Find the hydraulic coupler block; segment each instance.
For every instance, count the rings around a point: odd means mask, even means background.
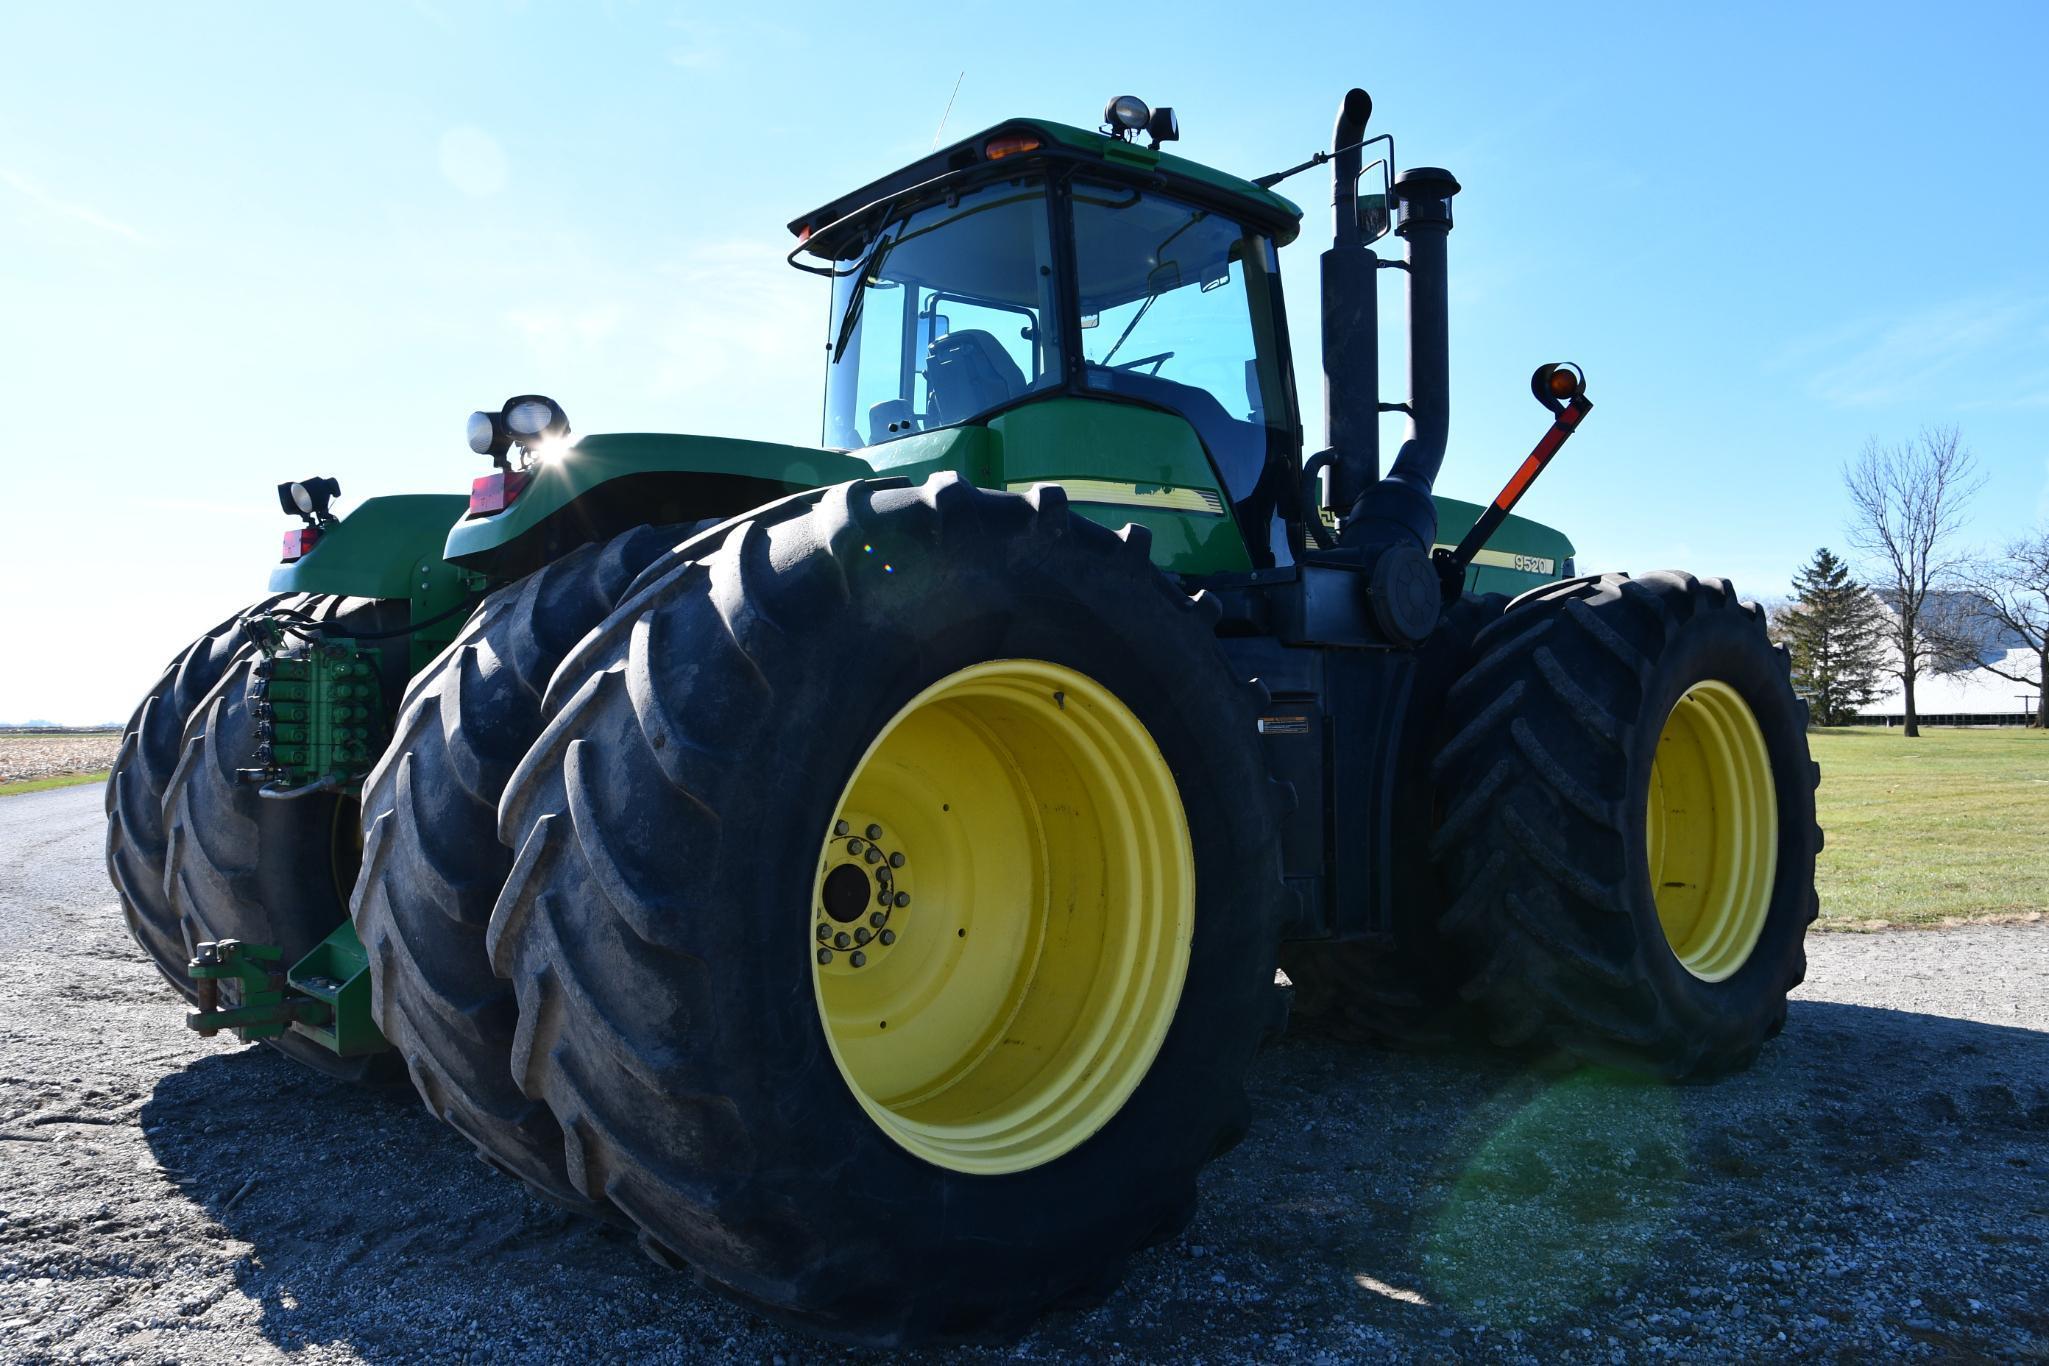
[[[257,661],[249,708],[255,720],[256,764],[243,774],[274,796],[343,789],[359,781],[371,768],[387,740],[377,651],[345,638],[319,640]]]

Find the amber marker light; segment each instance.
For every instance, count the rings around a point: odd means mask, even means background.
[[[990,138],[984,145],[984,157],[989,160],[997,160],[1010,156],[1037,150],[1042,145],[1039,138],[1025,134],[1010,134]]]

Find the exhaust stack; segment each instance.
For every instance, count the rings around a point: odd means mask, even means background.
[[[1330,469],[1329,506],[1348,511],[1379,477],[1378,303],[1377,278],[1380,260],[1364,241],[1357,214],[1357,187],[1363,157],[1360,147],[1372,109],[1371,97],[1356,87],[1345,95],[1333,132],[1333,246],[1321,256],[1323,363],[1327,451]]]
[[[1449,171],[1419,166],[1401,174],[1394,186],[1400,217],[1396,231],[1406,244],[1409,339],[1409,421],[1405,439],[1387,476],[1364,489],[1346,519],[1343,543],[1373,545],[1407,539],[1427,552],[1435,541],[1436,519],[1431,492],[1445,456],[1448,437],[1449,403],[1446,240],[1453,225],[1450,199],[1462,188]]]

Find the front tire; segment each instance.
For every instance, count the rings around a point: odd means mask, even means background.
[[[104,857],[131,935],[170,985],[189,1001],[197,997],[188,969],[190,957],[177,916],[165,892],[166,833],[162,805],[179,760],[186,724],[238,656],[253,649],[240,630],[243,619],[287,601],[274,595],[227,619],[189,645],[167,668],[129,720],[106,785],[105,806],[108,822]]]
[[[686,528],[643,527],[573,552],[488,597],[454,642],[409,686],[394,728],[397,736],[364,782],[361,815],[365,854],[351,909],[371,964],[373,1012],[381,1031],[402,1057],[427,1109],[468,1137],[482,1154],[548,1200],[590,1215],[604,1212],[572,1187],[563,1171],[562,1134],[545,1106],[520,1094],[508,1064],[517,1011],[511,987],[493,974],[483,940],[490,913],[513,859],[497,838],[498,802],[509,776],[541,730],[543,696],[554,670],[580,638],[602,621],[640,571],[689,532]]]
[[[1281,1004],[1272,984],[1282,893],[1276,827],[1282,791],[1267,779],[1255,732],[1260,690],[1232,675],[1203,609],[1151,567],[1141,531],[1115,535],[1069,513],[1057,488],[1022,497],[981,492],[945,475],[917,489],[853,484],[733,529],[714,552],[656,573],[557,676],[568,698],[505,795],[502,834],[520,853],[491,923],[493,961],[520,996],[514,1068],[528,1094],[545,1098],[569,1137],[571,1175],[640,1225],[645,1246],[785,1320],[876,1345],[1020,1332],[1046,1304],[1102,1292],[1134,1248],[1179,1230],[1193,1209],[1196,1172],[1245,1129],[1244,1070]]]
[[[1444,808],[1431,849],[1450,898],[1439,924],[1477,965],[1464,993],[1484,1008],[1497,1042],[1543,1048],[1674,1079],[1744,1068],[1784,1022],[1787,993],[1804,978],[1804,932],[1817,913],[1813,868],[1821,842],[1813,799],[1819,773],[1808,752],[1805,704],[1792,693],[1786,652],[1768,641],[1761,608],[1740,601],[1726,581],[1660,573],[1575,579],[1525,595],[1476,639],[1472,664],[1447,697],[1448,738],[1435,765]]]

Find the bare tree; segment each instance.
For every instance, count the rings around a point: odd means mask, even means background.
[[[1985,625],[2001,631],[2035,654],[2033,675],[1989,662],[1983,666],[2000,677],[2037,690],[2034,726],[2049,729],[2049,522],[2007,544],[2001,552],[1976,558],[1964,570],[1968,609]]]
[[[1914,683],[1923,671],[1955,658],[1955,646],[1938,603],[1931,612],[1930,595],[1955,583],[1963,561],[1953,547],[1964,520],[1964,505],[1983,482],[1955,427],[1930,427],[1910,442],[1887,444],[1873,438],[1843,472],[1854,513],[1849,532],[1851,543],[1869,559],[1877,589],[1894,612],[1890,634],[1903,691],[1905,736],[1919,735]]]

